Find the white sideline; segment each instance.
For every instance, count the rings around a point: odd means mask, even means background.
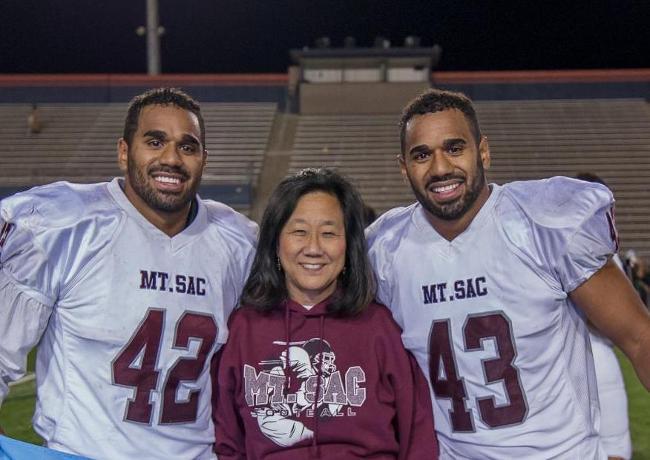
[[[9,383],[10,387],[24,383],[31,381],[35,379],[35,374],[33,373],[29,373],[25,375],[25,376],[18,380]]]

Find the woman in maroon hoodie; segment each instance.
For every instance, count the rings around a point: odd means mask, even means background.
[[[358,193],[347,181],[333,171],[309,169],[283,180],[272,194],[261,224],[258,251],[242,295],[242,307],[231,316],[229,339],[222,351],[218,369],[216,404],[216,451],[220,459],[304,459],[308,458],[343,459],[423,459],[438,458],[427,382],[414,361],[402,346],[399,329],[386,308],[372,302],[374,291],[373,276],[366,255],[362,202]]]

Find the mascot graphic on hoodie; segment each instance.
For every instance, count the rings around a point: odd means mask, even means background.
[[[352,366],[342,373],[335,364],[336,356],[329,343],[325,339],[313,338],[303,342],[284,342],[276,341],[272,343],[283,348],[278,358],[259,362],[259,373],[254,366],[244,365],[244,378],[247,405],[252,408],[251,415],[256,418],[262,433],[276,444],[285,447],[313,438],[313,432],[307,425],[306,419],[333,417],[355,416],[357,408],[362,406],[366,398],[366,390],[363,386],[366,374],[360,366]]]

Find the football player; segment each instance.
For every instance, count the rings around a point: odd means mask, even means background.
[[[490,165],[490,150],[469,99],[458,93],[430,90],[411,102],[402,113],[400,166],[418,201],[413,205],[388,211],[368,229],[370,254],[379,283],[378,300],[389,306],[403,330],[403,344],[413,352],[430,382],[441,458],[466,459],[490,459],[607,458],[598,436],[598,398],[585,316],[628,355],[645,387],[650,387],[650,317],[623,273],[610,259],[618,248],[612,212],[613,198],[607,187],[562,177],[503,185],[487,184],[485,171]]]
[[[84,185],[61,182],[35,188],[3,200],[0,205],[3,233],[0,252],[0,399],[8,393],[8,382],[24,375],[27,352],[39,343],[36,367],[37,400],[33,426],[50,448],[99,459],[213,458],[214,431],[211,416],[210,359],[227,339],[227,320],[247,276],[254,251],[256,225],[220,202],[200,200],[196,194],[207,159],[204,123],[198,103],[177,89],[161,88],[135,97],[129,106],[122,138],[117,142],[118,161],[126,176],[108,182]]]

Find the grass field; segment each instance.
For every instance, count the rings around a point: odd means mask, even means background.
[[[634,371],[630,363],[621,353],[617,353],[618,355],[626,385],[628,399],[630,427],[633,449],[633,454],[632,458],[635,460],[650,460],[650,395],[641,384],[638,380]]]
[[[35,381],[32,381],[12,387],[10,395],[3,404],[0,410],[0,425],[4,430],[7,436],[36,444],[41,444],[42,440],[33,430],[31,424],[31,419],[34,409]]]
[[[0,425],[7,435],[11,437],[36,444],[42,444],[42,439],[32,430],[31,419],[34,411],[35,397],[35,380],[14,386],[10,389],[10,393],[0,409]],[[35,354],[33,350],[28,357],[27,368],[28,372],[34,372]]]
[[[626,384],[629,404],[629,413],[633,450],[633,460],[650,460],[650,395],[640,383],[627,359],[619,353],[619,359]],[[40,438],[31,428],[31,418],[34,407],[35,381],[33,381],[12,387],[10,394],[0,410],[0,425],[5,431],[8,436],[37,444],[42,442]]]

